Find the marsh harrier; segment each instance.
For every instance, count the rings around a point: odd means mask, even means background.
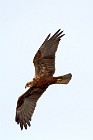
[[[49,33],[49,35],[48,35],[43,43],[37,52],[33,60],[33,61],[35,68],[35,78],[34,76],[33,81],[28,82],[25,87],[29,87],[29,89],[23,94],[18,98],[16,110],[16,114],[15,121],[16,121],[18,125],[19,123],[22,131],[23,127],[26,129],[27,129],[27,125],[30,126],[30,122],[34,111],[36,106],[37,101],[46,90],[47,89],[49,85],[56,84],[68,84],[71,79],[72,76],[71,73],[62,76],[54,77],[53,76],[53,75],[55,71],[55,54],[57,50],[59,42],[61,39],[65,34],[62,33],[64,32],[59,29],[51,38]],[[61,61],[60,62],[61,64]]]

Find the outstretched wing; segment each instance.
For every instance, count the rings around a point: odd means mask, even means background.
[[[33,61],[35,68],[35,78],[46,76],[53,76],[53,75],[55,71],[55,54],[57,50],[59,42],[62,36],[66,35],[65,34],[61,34],[64,32],[59,29],[50,39],[50,34],[49,34],[39,49],[34,58]]]
[[[27,129],[27,125],[30,126],[30,124],[31,118],[35,109],[37,100],[38,100],[43,93],[46,89],[47,88],[32,88],[28,89],[22,96],[20,96],[17,102],[16,113],[15,122],[16,120],[17,124],[20,124],[21,130],[22,130],[24,126],[26,130]]]

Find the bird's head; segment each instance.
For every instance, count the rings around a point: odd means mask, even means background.
[[[27,82],[25,86],[25,88],[30,87],[34,86],[33,85],[33,81],[29,81],[31,82]]]

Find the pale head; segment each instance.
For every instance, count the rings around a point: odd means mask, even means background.
[[[27,82],[25,86],[25,88],[30,87],[34,86],[33,85],[33,81],[29,81],[31,82]]]

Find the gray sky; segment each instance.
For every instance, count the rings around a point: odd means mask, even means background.
[[[17,1],[9,0],[0,1],[0,66],[0,84],[1,88],[0,101],[0,127],[1,131],[0,135],[0,139],[7,140],[15,140],[20,139],[25,140],[29,139],[36,140],[87,140],[93,140],[93,88],[92,84],[93,74],[92,76],[93,70],[92,62],[93,60],[93,0],[69,0],[71,1],[63,0],[46,0],[48,1],[40,0],[15,0]],[[64,31],[65,35],[60,42],[58,50],[56,54],[56,69],[55,76],[65,74],[71,72],[73,75],[72,81],[67,85],[60,85],[50,86],[48,89],[40,99],[37,104],[37,106],[32,118],[31,127],[26,130],[21,131],[19,126],[15,122],[15,113],[16,103],[19,96],[25,92],[25,83],[33,78],[34,74],[34,67],[32,61],[35,54],[38,49],[48,34],[49,33],[54,33],[60,28]]]

